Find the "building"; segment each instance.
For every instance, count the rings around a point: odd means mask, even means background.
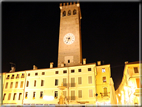
[[[27,70],[15,72],[13,67],[11,72],[6,74],[3,91],[3,104],[6,105],[10,104],[15,105],[37,105],[58,104],[90,104],[105,105],[116,104],[116,98],[114,88],[113,81],[111,77],[111,71],[110,64],[102,65],[100,60],[98,63],[99,64],[93,63],[86,64],[86,58],[82,59],[81,33],[81,16],[80,3],[66,3],[60,4],[60,28],[59,39],[58,62],[58,67],[53,67],[53,62],[50,63],[50,68],[39,69],[34,65],[32,70]]]
[[[135,62],[125,62],[125,66],[123,76],[121,83],[116,91],[117,104],[120,105],[141,105],[141,100],[140,100],[142,95],[141,94],[141,86],[142,88],[140,81],[140,80],[142,76],[140,73],[141,69],[141,62],[137,61]]]

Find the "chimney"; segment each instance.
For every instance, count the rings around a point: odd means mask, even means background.
[[[101,65],[101,61],[97,61],[97,64],[100,65]]]
[[[83,64],[86,64],[86,58],[83,58]]]
[[[36,70],[37,68],[37,66],[33,65],[33,70]]]
[[[11,72],[15,72],[15,67],[11,67],[10,73]]]
[[[61,63],[61,67],[64,67],[64,63]]]
[[[125,61],[125,66],[128,62],[129,61]]]
[[[55,63],[51,62],[50,63],[50,68],[53,68],[53,64]]]

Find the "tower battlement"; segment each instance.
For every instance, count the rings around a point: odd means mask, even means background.
[[[67,8],[71,6],[75,6],[79,7],[79,2],[68,2],[66,3],[60,3],[60,4],[59,8],[62,9],[63,8]]]

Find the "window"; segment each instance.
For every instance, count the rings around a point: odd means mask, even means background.
[[[67,86],[67,78],[63,78],[63,86]]]
[[[66,98],[66,91],[63,91],[63,94]]]
[[[105,86],[104,91],[104,96],[107,96],[107,88]]]
[[[20,89],[21,88],[23,88],[23,81],[21,81]]]
[[[82,98],[82,90],[78,90],[78,98]]]
[[[28,96],[28,92],[26,92],[25,96],[26,100]]]
[[[106,82],[106,77],[103,77],[103,82]]]
[[[88,71],[91,71],[91,68],[88,68]]]
[[[36,92],[33,92],[33,99],[35,99],[35,96]]]
[[[71,78],[71,87],[75,87],[75,78]]]
[[[22,98],[22,93],[19,93],[19,97],[18,100],[21,100]]]
[[[11,82],[10,88],[14,87],[13,86],[13,82]]]
[[[11,79],[14,79],[14,75],[12,75]]]
[[[42,72],[42,75],[45,75],[45,72]]]
[[[9,93],[8,99],[9,101],[11,97],[11,93]]]
[[[78,77],[78,84],[82,84],[82,77]]]
[[[93,97],[93,90],[91,88],[89,91],[89,97]]]
[[[39,73],[35,73],[35,76],[39,75],[37,74]]]
[[[71,69],[71,73],[74,73],[76,71],[72,70]]]
[[[105,68],[102,68],[102,72],[105,72]]]
[[[70,63],[70,60],[68,60],[68,63]]]
[[[77,13],[75,8],[73,11],[73,15],[75,15]]]
[[[71,91],[71,100],[75,100],[75,91]]]
[[[43,98],[43,91],[41,91],[40,94],[40,98]]]
[[[81,72],[81,69],[78,69],[78,72]]]
[[[66,16],[66,11],[63,11],[63,17]]]
[[[139,73],[138,68],[139,67],[134,67],[134,71],[135,73]]]
[[[55,74],[58,74],[58,71],[55,71]]]
[[[41,80],[41,86],[45,85],[44,84],[44,80]]]
[[[5,88],[6,90],[8,86],[8,82],[7,81]]]
[[[34,87],[36,87],[36,80],[34,80]]]
[[[16,82],[15,87],[16,89],[18,86],[18,82]]]
[[[3,100],[5,100],[6,92],[3,96]]]
[[[28,73],[28,76],[30,76],[30,73]]]
[[[58,91],[55,91],[54,96],[55,99],[59,98],[58,97]]]
[[[6,79],[9,79],[10,75],[9,76],[8,74]]]
[[[71,10],[68,11],[68,16],[71,15]]]
[[[64,70],[63,73],[67,73],[67,70]]]
[[[26,87],[30,86],[29,85],[29,81],[27,81]]]
[[[91,84],[92,84],[92,76],[88,76],[88,83]]]
[[[16,93],[14,93],[13,99],[14,101],[16,97]]]
[[[23,72],[21,78],[24,78],[24,75]]]
[[[55,86],[58,85],[58,79],[55,79]]]
[[[20,78],[19,77],[19,74],[17,74],[16,79]]]
[[[137,88],[140,88],[140,78],[136,78]]]

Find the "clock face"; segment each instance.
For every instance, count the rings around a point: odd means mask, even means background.
[[[75,40],[75,36],[71,33],[67,33],[64,37],[63,39],[64,43],[68,45],[72,44]]]

